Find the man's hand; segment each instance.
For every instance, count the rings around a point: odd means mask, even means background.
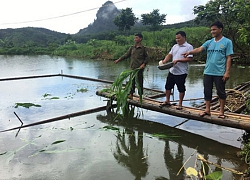
[[[176,64],[178,63],[178,60],[174,60],[172,61],[174,66]]]
[[[189,55],[190,55],[189,52],[186,52],[182,54],[185,58]]]
[[[145,68],[145,64],[143,63],[140,67],[140,69],[144,69]]]
[[[229,73],[226,72],[223,76],[222,80],[225,82],[226,82],[230,77]]]

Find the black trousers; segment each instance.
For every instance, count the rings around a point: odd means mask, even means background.
[[[227,95],[226,97],[225,86],[226,82],[225,82],[222,80],[223,76],[218,76],[206,75],[205,73],[204,78],[204,99],[207,101],[211,101],[212,99],[212,95],[213,85],[214,83],[217,91],[217,94],[220,99],[226,99]]]
[[[139,95],[141,94],[142,96],[143,92],[143,75],[144,69],[140,69],[138,72],[137,76],[135,76],[135,78],[133,78],[132,83],[132,87],[130,93],[131,94],[135,93],[135,89],[136,81],[135,83],[136,79],[134,79],[137,78],[138,78],[138,82],[140,87],[139,89],[137,86]]]

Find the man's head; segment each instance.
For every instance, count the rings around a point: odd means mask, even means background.
[[[144,36],[140,33],[136,33],[138,34],[135,34],[134,40],[136,44],[140,43],[142,41],[143,37]]]
[[[186,41],[186,33],[183,31],[178,31],[176,34],[176,40],[177,44],[181,45],[185,43]]]
[[[213,37],[218,37],[222,35],[223,28],[224,28],[222,23],[219,21],[218,21],[214,22],[214,23],[210,25],[210,30]]]

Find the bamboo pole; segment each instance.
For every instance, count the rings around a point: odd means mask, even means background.
[[[38,78],[51,77],[58,76],[62,76],[59,74],[53,74],[49,75],[44,75],[30,76],[16,77],[8,78],[4,78],[0,79],[0,81],[5,81],[16,80],[25,79]]]
[[[100,106],[102,107],[98,107],[82,111],[69,114],[61,116],[48,119],[29,124],[16,127],[0,131],[0,133],[14,130],[24,128],[33,126],[38,125],[49,123],[65,119],[71,119],[69,118],[78,116],[92,113],[104,110],[106,109],[106,106]]]

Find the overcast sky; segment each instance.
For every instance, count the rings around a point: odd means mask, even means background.
[[[96,14],[98,10],[107,0],[45,0],[41,1],[35,0],[4,0],[1,2],[0,19],[0,29],[27,27],[40,27],[63,33],[74,34],[86,27],[96,19]],[[134,14],[138,17],[142,14],[151,12],[155,9],[159,9],[160,14],[167,14],[166,19],[166,24],[170,24],[187,21],[194,18],[193,11],[194,6],[205,5],[209,0],[113,0],[113,2],[118,9],[132,8]]]

